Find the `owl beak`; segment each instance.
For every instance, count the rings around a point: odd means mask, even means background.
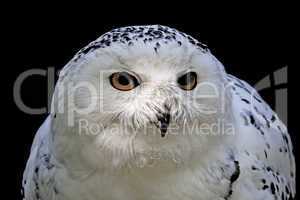
[[[168,113],[164,113],[162,114],[157,117],[158,121],[158,124],[157,125],[161,132],[161,137],[165,137],[170,121],[170,114]]]

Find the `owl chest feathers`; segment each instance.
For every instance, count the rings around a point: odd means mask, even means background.
[[[219,160],[209,164],[196,161],[187,165],[170,165],[167,163],[156,166],[150,166],[142,168],[135,168],[116,171],[103,170],[94,172],[83,178],[70,178],[64,173],[65,178],[60,177],[61,182],[57,185],[64,185],[64,191],[60,191],[65,199],[122,199],[126,200],[141,199],[149,200],[164,199],[203,199],[223,199],[230,191],[231,180],[234,173],[236,176],[237,167],[235,163],[229,160],[226,162]],[[73,191],[72,193],[67,191]]]

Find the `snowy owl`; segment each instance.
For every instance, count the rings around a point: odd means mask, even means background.
[[[214,57],[206,46],[192,37],[175,29],[159,25],[125,27],[113,30],[103,35],[78,52],[60,73],[53,97],[51,112],[37,133],[31,149],[31,154],[26,166],[22,186],[25,200],[216,200],[262,200],[293,199],[295,195],[295,164],[290,137],[285,126],[267,104],[251,86],[235,77],[226,73],[222,64]]]

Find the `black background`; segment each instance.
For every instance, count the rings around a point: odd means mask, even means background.
[[[292,9],[279,5],[276,9],[268,5],[264,7],[243,5],[239,9],[232,6],[230,10],[221,6],[218,10],[213,6],[188,5],[188,8],[174,9],[166,6],[162,8],[157,4],[146,12],[144,8],[150,3],[144,2],[143,9],[134,9],[130,11],[121,5],[117,11],[113,6],[96,5],[92,4],[75,10],[68,7],[58,9],[59,5],[49,9],[49,5],[40,5],[40,7],[19,5],[18,9],[14,7],[13,12],[4,17],[9,35],[9,54],[7,58],[10,65],[6,68],[9,72],[2,77],[7,81],[9,111],[7,115],[7,124],[10,130],[5,132],[9,139],[2,142],[9,146],[4,153],[14,176],[8,180],[12,183],[12,193],[16,199],[21,199],[19,194],[22,175],[34,134],[47,115],[28,115],[19,110],[13,102],[13,84],[18,75],[23,71],[34,68],[44,69],[53,66],[58,70],[81,48],[105,32],[117,27],[131,25],[160,24],[173,27],[189,34],[208,45],[210,49],[225,66],[228,72],[248,82],[252,85],[268,74],[288,64],[288,106],[289,128],[295,148],[298,142],[297,135],[299,130],[297,122],[297,107],[298,99],[297,68],[292,61],[297,50],[295,37],[296,33],[297,21]],[[26,104],[35,107],[47,106],[47,94],[46,77],[33,77],[25,81],[22,90],[22,96]],[[270,104],[274,105],[274,94],[271,90],[262,94]],[[10,154],[12,147],[14,154]]]

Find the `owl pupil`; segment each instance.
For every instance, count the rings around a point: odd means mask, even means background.
[[[192,76],[190,74],[186,74],[188,75],[185,75],[178,79],[178,83],[181,85],[188,85],[192,80]]]
[[[180,78],[178,82],[182,85],[187,85],[188,84],[188,80],[186,76],[181,78]]]
[[[124,75],[120,75],[118,79],[119,83],[119,84],[124,85],[128,85],[130,83],[128,77],[127,77]]]

